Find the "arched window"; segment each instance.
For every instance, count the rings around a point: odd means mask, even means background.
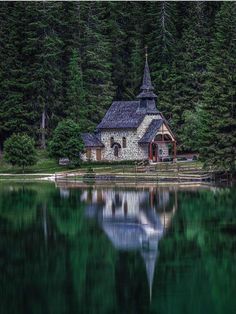
[[[162,136],[163,135],[159,134],[157,136],[156,134],[155,141],[162,141]]]
[[[172,140],[170,136],[171,135],[164,133],[166,134],[157,134],[154,140],[157,141],[171,141]]]
[[[126,137],[123,137],[122,140],[122,144],[123,148],[126,148]]]
[[[114,142],[114,137],[111,137],[110,140],[110,146],[112,149],[112,146]]]
[[[172,140],[170,135],[168,134],[164,134],[164,140],[167,141],[171,141]]]
[[[117,157],[118,157],[119,153],[119,149],[118,145],[115,145],[114,148],[114,156]]]

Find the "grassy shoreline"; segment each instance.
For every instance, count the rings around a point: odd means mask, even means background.
[[[78,181],[82,181],[88,172],[88,168],[93,169],[92,172],[93,178],[97,181],[106,181],[108,182],[113,180],[118,181],[135,181],[139,180],[156,182],[159,181],[178,182],[182,181],[189,182],[196,182],[213,179],[213,173],[209,170],[203,169],[202,163],[198,161],[193,161],[191,162],[185,161],[174,163],[160,163],[148,166],[138,166],[134,161],[120,162],[113,163],[109,162],[82,163],[80,167],[74,168],[67,166],[60,166],[57,161],[49,157],[46,151],[37,150],[37,157],[38,161],[36,165],[26,168],[24,173],[22,173],[22,169],[10,165],[5,162],[3,158],[0,161],[0,181]]]

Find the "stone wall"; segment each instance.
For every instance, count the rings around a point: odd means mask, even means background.
[[[162,117],[159,115],[147,115],[143,120],[138,129],[132,130],[123,129],[102,131],[101,134],[101,142],[105,145],[103,158],[106,160],[118,161],[119,160],[139,160],[148,159],[148,146],[141,146],[137,143],[142,137],[146,131],[149,125],[153,119],[159,119]],[[111,137],[113,137],[115,143],[119,143],[120,145],[118,157],[114,156],[114,148],[111,148],[110,141]],[[126,139],[126,148],[122,148],[122,139],[124,136]]]
[[[101,160],[105,159],[104,158],[104,148],[91,148],[91,156],[90,160],[93,161],[97,161],[96,154],[96,149],[100,149],[101,149]],[[86,155],[86,153],[81,153],[80,158],[84,161],[88,161],[88,159]]]
[[[103,159],[106,160],[111,160],[115,161],[124,160],[132,160],[139,159],[137,155],[137,144],[136,137],[137,139],[136,130],[119,129],[121,130],[117,130],[103,131],[101,133],[101,140],[104,145],[105,145]],[[115,138],[114,139],[114,143],[117,143],[122,147],[118,149],[118,156],[117,158],[114,154],[114,148],[115,147],[111,148],[111,137]],[[122,138],[125,137],[126,139],[126,148],[123,148],[122,143]]]

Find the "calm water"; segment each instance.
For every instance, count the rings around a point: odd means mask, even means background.
[[[57,187],[49,183],[31,184],[2,184],[0,184],[0,313],[34,314],[101,313],[162,313],[189,314],[236,313],[236,188],[215,188],[139,187],[127,188],[97,187],[93,188]]]

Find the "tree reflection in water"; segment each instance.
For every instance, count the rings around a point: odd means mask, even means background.
[[[211,314],[235,313],[236,275],[236,218],[235,211],[236,195],[234,187],[217,188],[209,187],[121,187],[81,187],[65,185],[59,187],[46,183],[39,184],[33,183],[23,184],[0,184],[0,305],[0,314],[53,313],[61,314],[86,313],[120,313]]]

